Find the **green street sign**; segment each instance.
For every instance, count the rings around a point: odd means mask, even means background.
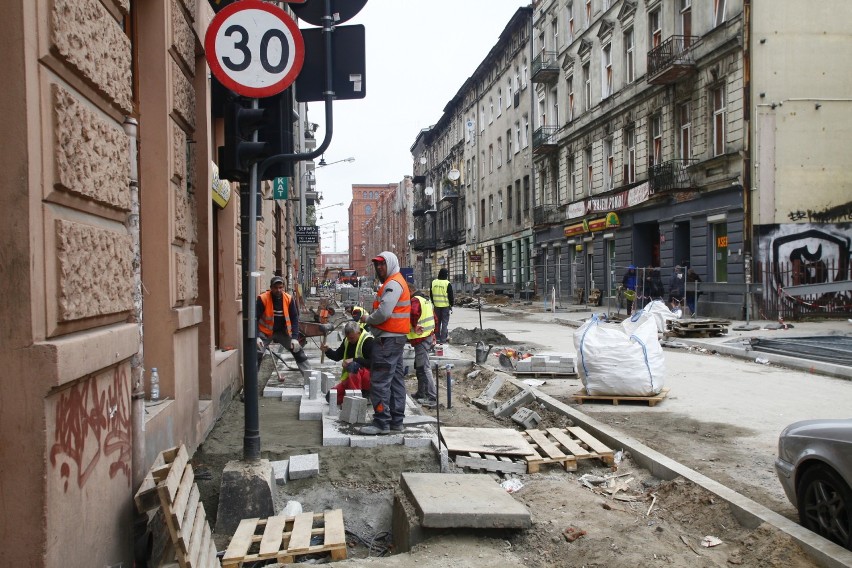
[[[288,181],[289,181],[287,177],[276,177],[273,181],[273,198],[276,200],[284,200],[288,199]]]

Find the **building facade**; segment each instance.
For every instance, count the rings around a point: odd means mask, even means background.
[[[410,176],[406,176],[403,180],[397,184],[393,190],[384,192],[380,195],[372,215],[364,223],[363,236],[366,254],[370,258],[383,251],[390,251],[397,255],[401,268],[412,267],[411,262],[409,240],[411,233],[411,215],[413,184]],[[362,274],[371,279],[374,275],[372,271],[372,265],[368,263],[367,272]]]
[[[398,184],[352,184],[352,199],[348,212],[349,234],[349,253],[351,268],[355,269],[359,276],[372,276],[372,265],[369,260],[380,251],[372,251],[367,248],[365,226],[366,222],[375,214],[380,200],[383,195],[395,192]]]
[[[16,521],[0,523],[0,540],[8,563],[18,566],[130,566],[134,565],[135,492],[159,451],[183,443],[192,454],[240,387],[242,270],[240,188],[218,180],[215,148],[223,142],[221,115],[211,107],[211,84],[201,41],[213,13],[208,2],[195,0],[14,0],[5,3],[0,35],[7,86],[0,92],[3,131],[10,141],[0,158],[7,175],[0,192],[0,235],[4,244],[2,277],[4,326],[0,355],[6,374],[0,382],[0,471],[0,499]],[[291,277],[293,204],[263,199],[258,227],[257,290],[262,291],[275,271]],[[160,401],[150,401],[150,368],[159,369]],[[297,151],[304,149],[304,134],[298,134]]]

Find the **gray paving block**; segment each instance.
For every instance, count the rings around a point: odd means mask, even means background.
[[[326,405],[324,399],[313,400],[307,399],[303,399],[300,404],[299,411],[299,419],[309,421],[321,420],[324,413],[324,410]]]
[[[498,417],[506,417],[511,415],[515,408],[535,400],[535,394],[529,389],[525,389],[493,410],[494,415]]]
[[[310,454],[291,456],[289,460],[289,470],[288,475],[291,480],[308,478],[317,476],[319,471],[319,455],[315,454]]]
[[[491,398],[485,398],[481,396],[474,399],[472,399],[472,403],[479,408],[485,410],[489,412],[493,412],[496,407],[498,406],[496,401]]]
[[[289,460],[280,460],[271,462],[273,470],[273,475],[275,480],[278,485],[283,485],[287,483],[289,464]]]
[[[328,407],[327,416],[337,418],[340,414],[340,406],[337,405],[336,400],[337,400],[336,393],[332,393]]]
[[[268,386],[268,385],[264,387],[263,394],[263,398],[281,398],[285,389],[282,387]]]
[[[367,422],[367,411],[369,407],[369,401],[361,397],[347,396],[343,400],[343,405],[340,416],[340,420],[352,424],[362,424]]]
[[[309,397],[311,400],[315,400],[319,398],[321,376],[318,372],[316,376],[311,376],[309,379]]]
[[[327,393],[333,386],[337,384],[336,378],[334,374],[330,372],[321,372],[322,379],[321,383],[321,387],[322,393]]]
[[[480,395],[481,398],[494,398],[500,390],[504,384],[506,379],[503,375],[495,375],[484,390]]]
[[[322,431],[323,437],[323,446],[350,446],[350,435],[340,431],[340,424],[336,419],[325,416],[323,419],[323,427]]]
[[[404,437],[404,447],[418,448],[427,447],[432,443],[432,435],[428,436],[423,436],[419,437],[407,436]]]
[[[301,387],[296,388],[294,387],[290,387],[282,389],[281,401],[299,401],[302,399],[304,391]]]
[[[511,418],[513,421],[523,426],[527,429],[535,429],[541,421],[541,417],[535,412],[527,408],[521,407],[517,411]]]
[[[516,361],[515,366],[516,371],[521,372],[532,372],[531,360],[527,359]]]
[[[381,436],[364,436],[359,435],[355,436],[350,436],[350,443],[351,447],[362,447],[373,448],[378,446],[378,438]]]
[[[377,440],[377,446],[402,445],[404,441],[404,433],[392,433],[394,434],[380,436],[376,436]]]

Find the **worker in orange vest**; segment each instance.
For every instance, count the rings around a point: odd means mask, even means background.
[[[259,369],[263,355],[269,344],[273,342],[280,344],[290,351],[295,359],[300,369],[308,369],[307,356],[298,340],[299,334],[299,311],[295,298],[284,292],[284,279],[280,276],[273,276],[268,290],[258,295],[256,307],[258,357],[256,361]]]
[[[386,435],[392,431],[403,432],[406,392],[404,376],[403,353],[410,327],[411,301],[407,283],[399,271],[399,261],[394,253],[385,251],[372,259],[376,274],[381,284],[373,304],[373,312],[368,315],[364,314],[361,320],[367,324],[376,341],[372,351],[371,362],[371,387],[370,396],[374,411],[372,424],[361,428],[360,433],[367,435]]]

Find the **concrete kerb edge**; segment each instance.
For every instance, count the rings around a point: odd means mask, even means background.
[[[613,428],[601,423],[569,406],[512,377],[507,378],[517,388],[531,390],[539,401],[548,409],[565,415],[597,438],[611,447],[628,450],[635,461],[654,475],[669,480],[680,476],[695,483],[728,503],[734,516],[746,527],[753,529],[764,521],[790,536],[815,560],[826,568],[847,568],[852,565],[852,551],[847,550],[825,539],[777,513],[739,494],[725,486],[671,459]]]

